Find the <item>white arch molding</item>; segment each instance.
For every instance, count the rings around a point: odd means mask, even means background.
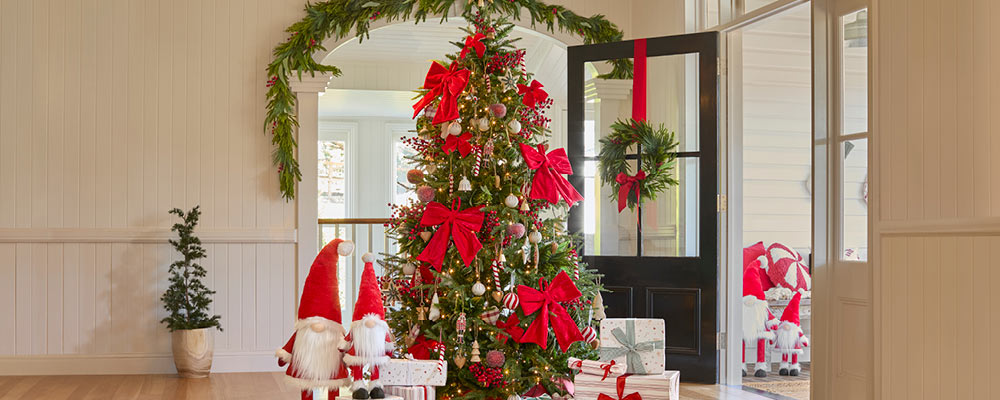
[[[299,123],[296,135],[297,145],[297,155],[303,180],[297,183],[296,209],[296,279],[295,305],[297,310],[301,288],[312,262],[319,250],[317,186],[317,154],[319,123],[319,95],[329,87],[334,78],[331,73],[303,73],[301,80],[296,76],[290,77],[290,88],[296,95],[296,117]],[[564,31],[549,32],[542,24],[532,28],[529,15],[522,15],[522,19],[511,21],[519,32],[540,36],[556,42],[562,47],[584,43],[581,38]],[[323,42],[323,46],[331,51],[319,51],[313,54],[314,61],[321,62],[349,42],[358,39],[354,36],[345,38],[329,38]],[[439,23],[438,17],[432,17],[419,24],[414,24],[413,20],[408,20],[388,22],[381,20],[372,23],[369,31],[374,36],[378,30],[391,26],[402,24],[417,26]],[[453,6],[448,15],[449,20],[463,20],[459,6]],[[598,66],[601,71],[610,70],[610,66]],[[562,112],[555,106],[553,112]],[[342,76],[336,79],[350,79]]]

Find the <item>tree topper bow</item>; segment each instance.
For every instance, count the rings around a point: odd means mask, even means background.
[[[452,62],[450,69],[437,62],[433,62],[425,78],[423,89],[430,89],[419,102],[413,105],[414,111],[413,118],[416,118],[418,114],[438,96],[441,96],[441,101],[431,124],[438,124],[459,118],[457,103],[460,94],[467,86],[471,72],[466,69],[462,69],[457,62]]]

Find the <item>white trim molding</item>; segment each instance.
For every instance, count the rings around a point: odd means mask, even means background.
[[[67,355],[51,355],[0,357],[0,376],[11,375],[118,375],[141,374],[172,374],[176,372],[171,353],[151,353],[147,354]],[[275,355],[273,351],[254,352],[214,353],[211,373],[227,372],[247,372],[278,371],[282,369],[277,366]]]
[[[176,237],[176,233],[167,228],[0,228],[0,243],[167,243],[168,240]],[[195,233],[199,236],[203,243],[295,243],[297,235],[296,229],[198,229]]]

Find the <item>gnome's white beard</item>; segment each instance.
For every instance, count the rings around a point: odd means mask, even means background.
[[[801,328],[789,322],[782,322],[779,326],[776,332],[776,340],[775,338],[776,347],[783,353],[796,353],[795,349],[800,337]],[[801,348],[797,352],[802,353]]]
[[[386,337],[389,332],[389,328],[385,321],[381,320],[377,315],[370,314],[357,321],[352,322],[351,329],[351,337],[355,353],[354,359],[364,364],[382,365],[389,358],[385,355],[392,349],[392,343],[386,341]],[[370,328],[364,324],[369,321],[373,321],[374,325]],[[354,360],[345,360],[349,363],[354,363]]]
[[[337,373],[341,363],[341,354],[338,347],[343,338],[342,330],[328,328],[318,333],[312,330],[310,325],[301,326],[297,331],[292,353],[292,365],[298,378],[317,381],[330,380]]]
[[[767,302],[759,299],[751,295],[744,296],[743,303],[743,339],[746,341],[755,341],[759,339],[772,339],[774,334],[767,330],[766,323],[769,318]]]

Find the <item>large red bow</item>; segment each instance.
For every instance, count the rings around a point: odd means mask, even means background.
[[[620,186],[618,194],[618,209],[620,213],[626,206],[629,193],[634,186],[635,190],[637,203],[640,197],[640,190],[639,181],[646,179],[646,173],[640,169],[635,176],[629,176],[623,172],[618,174],[615,179],[615,180]]]
[[[561,197],[570,205],[583,200],[583,196],[576,190],[562,174],[573,174],[572,167],[567,157],[565,150],[561,148],[552,151],[546,154],[544,145],[538,145],[538,150],[522,143],[519,148],[529,168],[537,170],[533,179],[529,197],[533,199],[544,199],[553,204],[557,203]]]
[[[450,242],[453,240],[458,251],[466,266],[469,266],[482,246],[476,235],[484,221],[484,214],[481,210],[481,206],[471,207],[460,211],[461,200],[457,198],[450,209],[438,202],[432,202],[427,205],[420,222],[421,226],[428,226],[441,225],[418,257],[418,260],[427,262],[434,266],[439,273]]]
[[[518,285],[518,294],[523,311],[527,315],[540,311],[521,339],[521,343],[536,343],[544,349],[547,348],[548,331],[551,317],[551,325],[561,349],[565,352],[575,341],[582,341],[583,337],[577,326],[560,302],[569,302],[580,297],[581,293],[564,270],[560,272],[549,285],[545,285],[544,277],[539,279],[539,290],[523,285]]]
[[[459,118],[457,103],[459,95],[467,86],[470,74],[469,70],[460,68],[460,64],[453,62],[449,68],[437,62],[433,62],[425,78],[423,89],[431,89],[419,102],[414,105],[414,118],[440,94],[441,102],[431,123],[438,124]]]
[[[523,95],[522,103],[527,106],[534,108],[537,103],[544,102],[548,97],[548,93],[542,89],[543,85],[535,79],[528,85],[518,84],[517,86],[519,95]]]
[[[480,41],[487,36],[481,33],[476,33],[475,35],[469,36],[466,39],[464,48],[460,51],[459,59],[464,59],[470,49],[474,49],[479,57],[482,58],[486,49],[484,44]]]
[[[497,323],[497,326],[501,331],[497,333],[498,340],[505,345],[508,339],[512,339],[516,342],[520,343],[525,330],[519,327],[520,322],[516,313],[512,313],[506,321]]]
[[[598,400],[642,400],[641,395],[637,392],[632,393],[626,396],[623,396],[626,380],[629,375],[627,374],[618,377],[616,381],[617,399],[608,395],[602,393],[598,395]]]
[[[473,135],[469,131],[459,136],[449,135],[447,138],[445,143],[442,148],[445,154],[449,154],[453,151],[458,150],[462,157],[467,156],[472,151],[473,147],[469,140]]]
[[[408,347],[407,352],[412,355],[414,359],[421,360],[427,360],[431,359],[431,351],[436,351],[439,345],[439,342],[428,339],[423,335],[419,335],[415,340],[413,345]]]

